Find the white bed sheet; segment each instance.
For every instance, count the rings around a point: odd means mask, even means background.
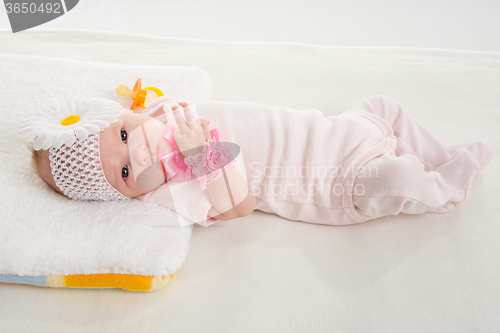
[[[377,48],[333,47],[283,43],[233,42],[164,38],[115,33],[47,30],[16,33],[0,31],[0,53],[27,54],[116,63],[159,65],[195,65],[206,71],[212,80],[212,99],[251,101],[297,108],[318,107],[325,115],[338,114],[374,94],[385,94],[397,100],[418,120],[446,143],[460,143],[482,139],[494,147],[495,155],[491,163],[475,180],[470,198],[447,214],[404,215],[384,218],[353,226],[335,227],[295,222],[259,211],[239,220],[221,222],[208,228],[194,226],[186,262],[167,287],[154,293],[142,294],[113,290],[49,289],[16,285],[0,285],[0,325],[5,331],[140,332],[286,332],[309,331],[342,332],[423,332],[500,332],[499,238],[500,148],[500,53],[401,48]]]

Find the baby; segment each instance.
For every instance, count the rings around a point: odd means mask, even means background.
[[[73,199],[96,200],[117,200],[132,197],[166,206],[174,210],[184,219],[207,226],[219,220],[227,220],[246,216],[256,209],[292,220],[331,225],[355,224],[388,215],[448,212],[469,196],[473,178],[491,161],[493,148],[481,141],[456,145],[445,145],[409,116],[399,103],[386,96],[377,95],[338,115],[326,117],[317,109],[298,110],[248,102],[209,101],[196,104],[167,97],[159,97],[141,113],[124,112],[117,103],[100,99],[82,100],[67,99],[44,113],[61,117],[60,124],[38,128],[43,113],[24,122],[21,131],[26,141],[33,141],[33,155],[37,172],[54,190]],[[81,114],[81,120],[68,119]]]

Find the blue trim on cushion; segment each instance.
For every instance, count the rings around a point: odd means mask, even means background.
[[[46,286],[46,276],[22,276],[6,274],[0,274],[0,282],[3,283],[9,283],[24,284],[40,286]]]

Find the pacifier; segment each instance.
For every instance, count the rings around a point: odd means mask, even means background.
[[[133,99],[133,103],[130,109],[132,111],[138,106],[144,109],[155,99],[161,96],[164,96],[163,92],[158,88],[152,87],[141,88],[141,77],[136,82],[132,90],[130,90],[126,85],[120,85],[116,87],[116,92],[119,96],[130,97]]]

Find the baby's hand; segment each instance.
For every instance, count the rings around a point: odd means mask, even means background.
[[[187,103],[181,103],[184,111],[185,121],[176,105],[172,108],[173,114],[178,128],[174,133],[174,137],[179,148],[179,149],[184,156],[195,155],[201,152],[206,140],[210,139],[210,133],[205,119],[201,119],[201,127],[197,125],[196,121]]]

